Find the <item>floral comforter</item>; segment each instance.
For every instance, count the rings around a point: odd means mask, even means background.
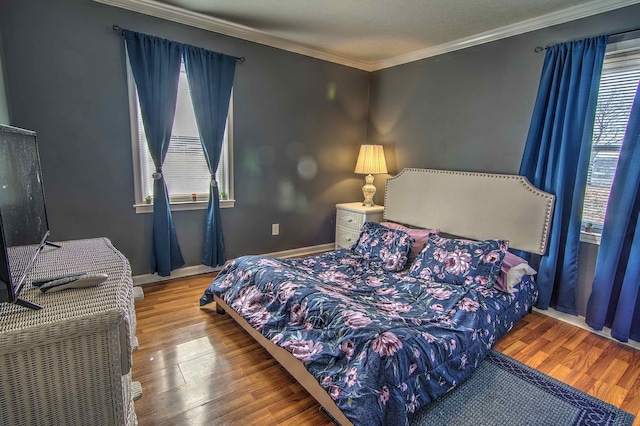
[[[417,408],[448,392],[469,377],[498,338],[504,334],[524,315],[537,298],[537,289],[532,279],[526,275],[513,296],[475,284],[463,285],[428,283],[407,275],[406,271],[388,272],[378,263],[368,261],[348,250],[341,250],[303,259],[276,259],[258,256],[247,256],[236,259],[223,269],[201,298],[201,305],[212,302],[214,294],[220,297],[266,337],[292,353],[320,383],[353,425],[406,425]]]

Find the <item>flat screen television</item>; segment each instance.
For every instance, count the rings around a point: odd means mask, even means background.
[[[39,305],[20,298],[19,295],[26,282],[29,273],[49,236],[49,231],[37,142],[35,132],[4,125],[0,125],[0,302],[12,303],[34,309],[42,309]],[[16,246],[34,246],[27,254],[26,259],[10,262],[9,252]]]

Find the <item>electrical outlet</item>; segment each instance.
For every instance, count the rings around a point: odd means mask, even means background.
[[[279,224],[272,224],[272,236],[279,235]]]

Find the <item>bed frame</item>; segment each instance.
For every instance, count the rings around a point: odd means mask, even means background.
[[[438,228],[443,232],[476,240],[491,239],[505,239],[510,241],[510,247],[543,255],[546,249],[555,196],[533,187],[523,176],[408,168],[386,182],[384,219],[425,228]],[[244,318],[218,297],[214,296],[217,312],[222,314],[226,312],[258,342],[315,398],[335,421],[343,426],[352,425],[328,394],[311,374],[305,369],[304,365],[286,350],[274,344],[251,326]]]

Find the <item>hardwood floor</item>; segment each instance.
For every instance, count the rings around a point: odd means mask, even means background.
[[[227,315],[216,315],[214,303],[200,309],[198,300],[215,275],[209,274],[144,286],[145,298],[136,304],[139,350],[133,354],[133,379],[141,382],[144,396],[134,404],[140,425],[232,425],[332,425],[331,421],[319,411],[319,406],[295,380],[259,345]],[[634,426],[640,426],[640,351],[538,313],[531,313],[520,321],[509,334],[497,342],[496,349],[557,379],[636,415]]]

